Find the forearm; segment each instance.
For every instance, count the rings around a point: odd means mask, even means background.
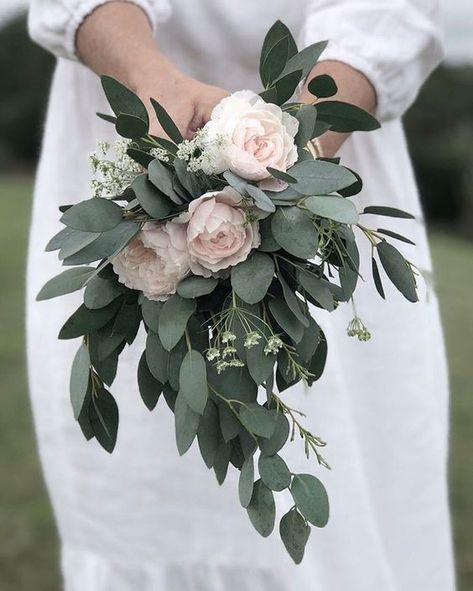
[[[336,100],[351,103],[371,113],[375,111],[376,107],[376,94],[374,88],[366,77],[358,71],[344,63],[336,61],[323,61],[316,65],[310,74],[307,81],[308,82],[314,77],[323,74],[328,74],[336,81],[338,88],[337,94],[329,99],[320,99],[323,100]],[[336,155],[341,146],[349,136],[348,134],[341,134],[332,132],[328,132],[319,138],[323,155],[330,157]],[[312,102],[316,99],[305,87],[301,95],[301,101],[306,102]]]
[[[135,91],[139,91],[145,79],[168,78],[171,73],[177,74],[177,70],[173,65],[159,50],[153,36],[151,26],[145,13],[137,6],[130,3],[117,1],[104,4],[92,12],[84,21],[77,32],[76,43],[77,52],[82,62],[99,75],[105,74],[116,78]]]

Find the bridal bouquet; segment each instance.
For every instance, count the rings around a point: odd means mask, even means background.
[[[94,438],[110,453],[116,444],[119,409],[110,391],[122,350],[133,342],[142,324],[148,337],[137,370],[137,387],[146,406],[152,411],[161,395],[174,414],[177,449],[183,455],[196,439],[204,462],[222,484],[230,464],[240,471],[239,498],[259,534],[269,536],[275,525],[275,491],[292,495],[294,506],[280,519],[279,530],[283,543],[296,564],[301,561],[312,526],[324,527],[329,517],[328,497],[321,480],[310,474],[293,474],[279,453],[288,442],[300,437],[307,455],[313,454],[322,466],[328,467],[319,450],[326,444],[303,425],[293,397],[282,394],[299,381],[311,386],[323,373],[328,343],[316,319],[319,308],[332,312],[351,299],[359,279],[358,237],[367,238],[371,244],[373,279],[379,294],[384,297],[379,261],[387,277],[409,301],[416,302],[416,270],[387,239],[409,240],[388,230],[367,228],[359,219],[368,214],[410,218],[410,214],[391,208],[372,206],[359,213],[350,198],[362,190],[360,176],[335,160],[321,157],[310,143],[329,130],[336,132],[368,131],[380,127],[371,115],[350,104],[328,99],[338,91],[335,81],[326,74],[313,78],[307,88],[315,96],[312,105],[291,100],[327,45],[319,42],[299,52],[288,28],[278,21],[266,35],[259,68],[264,89],[260,94],[245,89],[226,97],[214,108],[210,121],[189,140],[185,140],[164,108],[152,98],[151,103],[167,139],[149,134],[149,116],[143,101],[116,80],[103,76],[101,84],[115,116],[101,114],[124,139],[111,146],[103,143],[91,160],[96,173],[92,199],[60,207],[65,228],[50,240],[47,251],[59,250],[59,257],[68,269],[46,283],[37,297],[42,301],[84,288],[82,305],[73,313],[59,332],[59,339],[82,338],[71,369],[70,392],[74,415],[87,439]],[[370,334],[356,315],[347,333],[366,341]]]

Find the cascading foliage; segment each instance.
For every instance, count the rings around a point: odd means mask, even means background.
[[[102,77],[103,88],[114,115],[98,115],[113,124],[122,139],[113,146],[102,143],[91,161],[95,172],[92,199],[61,207],[63,228],[47,245],[47,251],[57,250],[66,270],[46,283],[37,297],[40,301],[83,289],[83,303],[60,329],[59,339],[81,339],[71,370],[70,393],[74,416],[88,441],[93,438],[110,453],[118,440],[119,408],[110,391],[122,351],[134,341],[140,329],[146,331],[146,344],[137,367],[137,389],[150,412],[163,397],[174,417],[178,453],[185,454],[196,438],[203,460],[221,485],[231,464],[240,473],[238,495],[254,527],[265,538],[273,532],[276,516],[274,493],[291,494],[295,505],[280,519],[279,530],[284,545],[296,564],[301,561],[312,526],[324,527],[329,517],[329,500],[321,480],[310,474],[293,474],[279,453],[291,440],[301,439],[307,456],[313,454],[321,466],[328,467],[319,450],[326,444],[304,426],[290,387],[300,382],[310,386],[323,375],[328,343],[316,319],[320,309],[332,312],[352,298],[359,278],[359,239],[367,238],[371,245],[373,282],[384,299],[381,271],[411,303],[417,301],[416,270],[388,240],[411,241],[388,230],[367,228],[359,219],[370,215],[412,218],[411,214],[392,208],[371,205],[359,214],[351,198],[363,189],[360,177],[335,159],[316,157],[309,143],[327,132],[371,131],[380,126],[371,115],[353,105],[329,99],[338,93],[336,82],[328,75],[315,76],[308,86],[314,102],[305,105],[292,99],[327,45],[315,43],[299,52],[290,31],[278,20],[265,37],[260,63],[263,92],[241,91],[227,97],[216,107],[209,122],[191,140],[185,140],[165,109],[153,98],[150,105],[167,138],[149,134],[150,116],[142,100],[115,79]],[[370,334],[357,316],[348,327],[348,334],[367,341]],[[167,412],[163,405],[155,412]]]

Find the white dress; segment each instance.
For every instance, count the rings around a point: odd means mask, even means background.
[[[81,301],[78,294],[38,304],[33,299],[43,283],[61,269],[54,253],[44,253],[45,242],[60,228],[57,206],[89,197],[88,155],[99,140],[112,138],[112,128],[94,115],[107,108],[96,76],[74,60],[74,38],[78,25],[102,0],[33,0],[30,16],[31,36],[59,57],[51,93],[41,160],[38,171],[31,231],[28,273],[28,351],[30,384],[40,452],[62,542],[62,564],[66,591],[453,591],[454,582],[446,478],[448,419],[448,388],[443,343],[435,293],[423,284],[421,302],[412,306],[395,289],[387,288],[387,303],[378,298],[371,281],[361,282],[356,300],[359,313],[374,335],[366,345],[347,337],[345,331],[353,312],[348,304],[332,315],[319,313],[330,347],[326,375],[307,393],[300,385],[285,393],[284,398],[307,412],[307,424],[329,442],[325,455],[333,469],[329,472],[306,460],[299,441],[290,445],[286,455],[294,471],[314,472],[325,482],[331,501],[331,518],[326,529],[313,529],[302,566],[292,565],[276,532],[268,539],[259,538],[238,502],[236,470],[232,470],[222,488],[204,465],[196,445],[181,459],[176,451],[172,415],[162,399],[151,414],[138,396],[135,373],[143,335],[124,355],[112,390],[119,403],[121,418],[117,446],[111,457],[93,441],[87,443],[74,420],[68,396],[69,370],[78,341],[57,341],[58,329]],[[286,22],[299,38],[300,46],[326,38],[334,40],[325,56],[347,62],[365,73],[377,90],[382,130],[352,136],[341,150],[342,161],[362,173],[366,187],[355,200],[359,207],[374,203],[400,207],[417,214],[417,221],[372,219],[370,223],[409,234],[418,246],[402,248],[427,275],[431,265],[424,223],[399,118],[413,100],[422,82],[441,57],[435,0],[237,0],[134,0],[149,15],[161,48],[185,71],[199,79],[234,90],[244,88],[259,89],[256,67],[263,35],[277,17]],[[286,494],[277,494],[279,516],[291,506]],[[365,247],[362,274],[370,278],[370,251]]]

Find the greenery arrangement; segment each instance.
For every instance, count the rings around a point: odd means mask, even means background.
[[[149,113],[141,100],[116,80],[104,76],[101,81],[114,115],[101,114],[124,139],[111,146],[103,143],[91,161],[96,173],[91,200],[60,207],[65,228],[50,240],[46,250],[57,250],[66,270],[46,283],[37,297],[41,301],[85,288],[83,302],[58,333],[61,339],[82,338],[71,369],[70,392],[74,415],[87,439],[94,439],[111,453],[116,442],[120,411],[109,389],[114,380],[121,351],[133,342],[142,324],[148,336],[137,370],[137,385],[145,406],[153,410],[162,394],[174,415],[177,449],[184,455],[196,438],[204,461],[222,484],[230,465],[240,471],[239,498],[255,528],[264,537],[274,530],[276,515],[274,493],[285,491],[293,496],[294,506],[280,520],[279,531],[285,547],[295,562],[300,563],[312,526],[324,527],[329,517],[329,500],[322,482],[311,474],[293,474],[278,452],[297,436],[302,440],[306,455],[313,454],[321,466],[329,467],[320,452],[325,443],[303,425],[301,413],[284,401],[284,392],[299,381],[311,386],[323,374],[328,343],[315,318],[319,308],[332,312],[353,297],[359,277],[358,235],[371,243],[373,282],[384,299],[380,265],[388,278],[410,302],[416,302],[416,269],[387,239],[410,241],[405,237],[383,229],[372,230],[359,220],[366,215],[412,218],[410,214],[397,209],[370,205],[360,214],[350,198],[362,190],[362,179],[335,159],[316,157],[309,143],[329,130],[342,133],[377,129],[380,125],[371,115],[350,104],[328,99],[337,93],[336,82],[328,76],[317,76],[308,84],[315,101],[310,105],[291,100],[327,45],[319,42],[299,52],[290,31],[278,20],[264,39],[260,65],[263,92],[240,91],[223,99],[214,110],[210,121],[191,140],[185,140],[164,108],[151,98],[152,107],[167,139],[149,134]],[[369,333],[357,316],[348,326],[348,334],[367,341]]]

